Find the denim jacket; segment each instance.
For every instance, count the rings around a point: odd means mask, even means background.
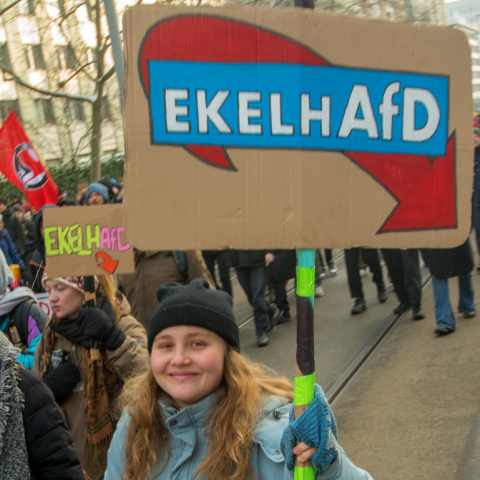
[[[196,404],[178,411],[164,400],[160,400],[160,405],[166,420],[166,424],[171,436],[171,458],[165,467],[165,458],[159,458],[152,470],[152,480],[190,480],[208,453],[208,440],[206,436],[206,426],[210,403],[214,398],[212,394]],[[280,440],[284,429],[288,422],[291,405],[277,397],[271,397],[266,404],[258,422],[250,455],[250,464],[257,480],[293,480],[293,473],[287,469],[280,448]],[[108,463],[104,480],[116,480],[121,479],[125,464],[124,447],[129,423],[129,415],[125,410],[119,422],[108,452]],[[370,475],[353,464],[341,448],[339,457],[324,473],[316,476],[316,480],[373,480]]]

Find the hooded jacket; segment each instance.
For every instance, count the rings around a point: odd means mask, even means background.
[[[43,223],[43,213],[46,208],[56,208],[58,206],[49,204],[42,207],[38,212],[35,218],[35,250],[28,266],[27,278],[28,284],[35,293],[43,293],[45,290],[41,282],[44,269],[46,264],[44,240],[40,230]]]
[[[11,207],[7,207],[2,214],[5,226],[15,246],[16,251],[21,255],[24,255],[25,237],[24,230],[22,224],[14,214]]]
[[[65,350],[68,354],[68,361],[79,369],[81,377],[70,396],[63,403],[65,417],[76,447],[79,453],[81,462],[91,480],[101,480],[106,466],[105,460],[96,470],[87,464],[87,451],[88,447],[86,427],[84,384],[82,365],[83,351],[83,346],[74,344],[56,332],[53,350]],[[131,308],[124,298],[121,307],[122,315],[117,324],[127,336],[121,346],[115,350],[106,350],[106,355],[123,381],[144,368],[148,361],[147,338],[145,330],[131,315]],[[36,350],[33,372],[39,373],[39,349]],[[100,296],[97,296],[97,306],[101,309]]]
[[[158,401],[171,437],[171,458],[165,466],[165,457],[160,455],[152,471],[152,480],[190,480],[208,453],[209,445],[206,431],[210,402],[215,400],[213,393],[196,404],[178,411],[165,400]],[[284,428],[288,425],[291,406],[278,397],[270,397],[259,417],[254,436],[254,442],[250,451],[250,463],[256,480],[293,480],[293,473],[287,469],[280,447],[280,442]],[[125,465],[124,447],[130,420],[128,412],[124,411],[118,425],[108,452],[108,466],[104,480],[117,480],[121,478]],[[323,474],[316,475],[315,480],[373,480],[368,473],[354,465],[340,447],[340,455]]]
[[[8,265],[18,264],[22,270],[25,269],[25,265],[19,253],[16,249],[14,244],[6,228],[0,230],[0,247],[4,254],[7,261]]]

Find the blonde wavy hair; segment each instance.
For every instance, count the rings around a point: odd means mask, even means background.
[[[244,480],[254,476],[249,463],[249,456],[254,437],[254,430],[258,420],[258,413],[268,396],[278,396],[293,402],[293,386],[287,378],[276,376],[274,371],[251,361],[241,355],[232,346],[227,346],[222,383],[216,391],[216,406],[209,415],[207,427],[207,435],[209,439],[209,452],[194,475],[194,479],[204,476],[207,480]],[[125,469],[122,476],[123,480],[140,480],[146,477],[151,480],[151,470],[155,464],[158,455],[165,455],[167,464],[170,457],[170,443],[169,434],[161,414],[158,401],[162,391],[155,379],[150,365],[148,371],[129,381],[125,386],[120,401],[121,407],[128,409],[130,420],[124,452],[126,457]]]
[[[115,276],[111,275],[98,275],[97,278],[99,284],[98,291],[101,292],[104,297],[109,300],[113,307],[116,317],[117,324],[122,315],[119,301],[117,298],[117,281]]]

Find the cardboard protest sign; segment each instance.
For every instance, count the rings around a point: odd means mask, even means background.
[[[470,49],[464,34],[451,29],[355,19],[299,10],[162,7],[153,5],[129,8],[124,15],[126,78],[124,127],[126,144],[125,223],[128,240],[139,249],[284,248],[347,247],[358,245],[377,247],[447,247],[461,244],[470,232],[473,154]]]
[[[127,242],[123,226],[123,213],[122,204],[110,205],[45,209],[43,214],[44,236],[48,277],[82,276],[112,274],[125,274],[134,272],[134,264],[133,247]]]

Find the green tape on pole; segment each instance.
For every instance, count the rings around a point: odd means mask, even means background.
[[[294,480],[314,480],[315,478],[315,467],[311,466],[305,467],[299,467],[295,466],[294,471]]]
[[[296,266],[296,287],[297,295],[303,297],[313,297],[315,288],[315,268],[309,268]]]
[[[295,377],[294,384],[294,405],[307,405],[312,402],[314,398],[315,388],[315,372],[306,376]]]

